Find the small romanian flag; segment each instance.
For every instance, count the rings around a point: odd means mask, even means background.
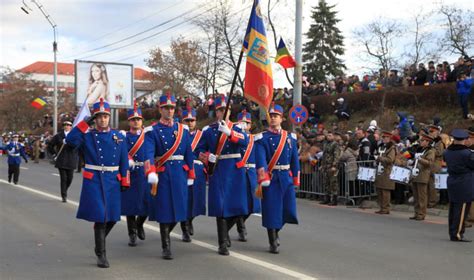
[[[35,99],[31,104],[34,108],[39,109],[43,108],[46,103],[48,103],[42,98],[39,97]]]
[[[280,64],[283,68],[287,69],[288,68],[292,68],[296,66],[296,62],[295,61],[291,55],[282,38],[280,38],[280,39],[277,50],[277,55],[275,59],[275,62]]]
[[[412,157],[409,151],[406,151],[402,154],[403,156],[404,157],[407,159],[410,159]]]

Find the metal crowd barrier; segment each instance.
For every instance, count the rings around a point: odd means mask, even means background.
[[[339,166],[338,178],[339,188],[338,200],[342,199],[355,205],[360,203],[363,199],[367,198],[370,199],[376,195],[375,187],[373,182],[358,180],[357,177],[359,167],[365,167],[376,168],[376,163],[372,160],[368,161],[357,161],[357,170],[352,171],[353,173],[349,174],[347,163],[341,163]],[[325,185],[323,173],[320,162],[314,166],[312,166],[312,172],[308,174],[301,173],[301,184],[297,191],[300,194],[307,194],[317,196],[321,196],[325,195]],[[301,164],[307,164],[306,162]]]

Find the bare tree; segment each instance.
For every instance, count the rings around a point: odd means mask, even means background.
[[[232,1],[228,0],[217,0],[211,1],[209,5],[214,5],[215,9],[195,20],[195,24],[201,28],[207,36],[201,40],[205,47],[201,47],[201,52],[208,57],[208,70],[206,74],[208,83],[208,87],[211,87],[213,92],[221,87],[226,87],[230,85],[237,66],[237,58],[241,49],[243,37],[245,32],[246,15],[245,11],[249,10],[249,4],[240,9],[232,10]],[[243,87],[243,80],[239,70],[238,77],[238,86]]]
[[[418,11],[412,18],[411,24],[412,28],[407,29],[408,34],[411,34],[410,38],[413,38],[412,42],[407,45],[408,49],[403,56],[408,58],[405,64],[406,66],[413,65],[418,65],[419,61],[432,60],[438,60],[440,55],[438,51],[435,46],[430,46],[430,42],[434,42],[435,33],[431,31],[432,29],[428,27],[429,21],[432,15],[432,12],[426,13],[422,11]]]
[[[204,75],[205,57],[199,51],[199,44],[195,41],[187,41],[181,37],[171,42],[171,48],[169,52],[165,52],[159,48],[154,49],[150,51],[150,57],[147,61],[147,65],[153,70],[153,81],[158,88],[169,87],[177,95],[185,95],[189,94],[193,96],[198,96],[198,92],[202,89],[204,82]]]
[[[272,8],[271,4],[271,0],[268,0],[268,5],[267,9],[268,15],[268,21],[273,33],[273,35],[276,52],[278,48],[277,37],[275,26],[272,21],[271,18],[271,12],[276,5],[277,4],[280,2],[285,2],[286,5],[286,1],[278,0],[276,0],[274,5]],[[291,86],[293,86],[293,82],[291,80],[289,76],[288,71],[285,67],[284,70],[287,79]]]
[[[403,31],[402,25],[398,21],[392,20],[384,20],[380,18],[352,32],[357,43],[361,45],[371,61],[375,61],[375,64],[385,71],[386,71],[396,65],[396,58],[394,46],[396,40],[402,35]]]
[[[446,21],[444,25],[446,29],[445,35],[440,39],[439,44],[442,51],[464,55],[468,55],[468,51],[471,51],[474,46],[473,30],[474,18],[474,14],[472,10],[465,10],[459,9],[453,6],[448,6],[442,5],[439,10],[439,13],[443,16]]]
[[[383,20],[379,18],[363,27],[362,29],[354,31],[356,41],[364,47],[364,49],[370,60],[375,60],[376,64],[380,67],[384,76],[384,84],[387,84],[388,70],[397,65],[394,46],[396,41],[403,33],[402,25],[398,22],[394,20]],[[379,111],[379,117],[383,114],[386,96],[386,92],[384,90]]]

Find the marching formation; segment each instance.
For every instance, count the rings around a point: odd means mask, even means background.
[[[262,213],[262,225],[268,230],[269,252],[278,254],[280,243],[278,233],[286,223],[297,224],[295,187],[299,186],[299,163],[297,149],[296,135],[282,129],[283,109],[278,104],[270,107],[270,126],[268,131],[254,135],[250,134],[251,115],[244,111],[238,115],[238,123],[233,123],[224,114],[228,99],[222,94],[216,101],[216,121],[200,130],[196,129],[196,112],[190,108],[183,112],[182,124],[173,119],[177,99],[170,94],[163,94],[159,101],[160,121],[144,129],[141,110],[136,106],[128,112],[129,132],[120,132],[110,128],[110,105],[102,100],[94,104],[91,117],[81,122],[66,134],[63,145],[80,149],[84,156],[85,166],[83,173],[83,183],[77,217],[94,223],[95,252],[98,267],[107,268],[109,264],[106,255],[106,237],[122,214],[127,217],[128,245],[134,247],[138,245],[137,238],[145,241],[144,221],[148,219],[159,223],[163,259],[173,259],[170,234],[176,225],[180,223],[183,242],[191,242],[191,237],[194,233],[193,220],[196,216],[205,215],[216,217],[218,249],[219,255],[228,255],[231,244],[229,233],[235,224],[240,241],[247,242],[246,219],[253,213]]]

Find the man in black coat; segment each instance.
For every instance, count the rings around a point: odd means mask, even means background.
[[[444,159],[447,165],[449,175],[447,180],[447,184],[450,203],[449,210],[449,233],[451,241],[462,242],[472,242],[464,238],[465,225],[464,222],[470,210],[471,203],[474,199],[474,153],[466,146],[469,136],[468,132],[462,129],[454,129],[451,134],[454,139],[453,144],[448,147],[444,154]]]
[[[64,144],[64,140],[72,128],[72,123],[68,120],[63,122],[63,131],[60,132],[53,137],[48,146],[50,153],[55,155],[55,167],[59,169],[60,178],[61,192],[62,202],[67,202],[67,191],[72,182],[74,170],[76,169],[78,161],[78,151],[67,144]]]

